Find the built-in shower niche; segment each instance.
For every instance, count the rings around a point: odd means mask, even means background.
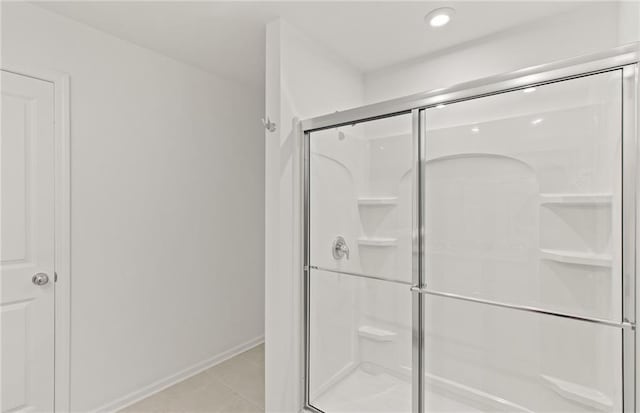
[[[357,240],[361,267],[364,273],[369,274],[384,275],[392,277],[395,272],[398,242],[395,231],[389,230],[397,219],[398,197],[394,195],[378,195],[361,195],[358,199],[359,214],[362,231]]]
[[[358,291],[359,315],[356,332],[357,340],[357,368],[352,375],[361,385],[348,389],[356,394],[365,391],[359,411],[411,411],[411,347],[412,343],[411,314],[411,294],[410,290],[412,253],[411,237],[412,217],[412,138],[409,119],[396,120],[392,119],[365,127],[367,168],[363,185],[359,187],[358,204],[361,232],[358,242],[361,268],[365,274],[379,276],[385,279],[381,281],[366,280]]]
[[[410,281],[411,274],[410,261],[411,247],[409,238],[411,230],[411,157],[412,137],[410,133],[398,133],[392,130],[374,130],[370,127],[368,131],[365,127],[367,164],[368,168],[357,199],[361,230],[358,242],[361,267],[364,273],[379,275],[392,279]],[[389,134],[380,136],[381,132]],[[402,125],[405,130],[408,125]]]
[[[613,295],[619,293],[612,280],[613,272],[617,268],[614,250],[613,239],[618,238],[619,231],[614,223],[617,220],[612,207],[615,198],[609,192],[596,194],[553,194],[541,194],[540,199],[540,257],[541,261],[539,269],[540,284],[551,303],[565,303],[566,309],[580,308],[584,314],[595,317],[613,319],[618,316],[613,307],[618,300]]]
[[[540,194],[540,232],[541,256],[545,259],[566,263],[580,264],[585,266],[604,267],[611,267],[613,261],[612,250],[612,238],[613,220],[612,209],[613,195],[609,193],[581,194],[544,194]]]
[[[379,231],[385,220],[389,219],[390,215],[394,215],[398,205],[398,197],[393,194],[378,194],[368,195],[360,195],[357,200],[359,209],[361,225],[362,225],[363,238],[374,239],[380,235]]]

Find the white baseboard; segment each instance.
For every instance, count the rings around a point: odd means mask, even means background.
[[[201,362],[195,364],[185,369],[128,394],[93,410],[94,413],[100,413],[115,412],[131,405],[150,396],[189,378],[205,370],[223,362],[264,342],[264,336],[260,336],[232,348],[222,353]]]

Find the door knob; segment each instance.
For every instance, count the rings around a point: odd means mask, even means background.
[[[45,273],[35,273],[37,274],[33,275],[32,280],[33,284],[40,286],[47,284],[49,282],[49,278],[47,274]]]

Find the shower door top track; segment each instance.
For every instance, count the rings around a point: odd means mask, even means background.
[[[422,295],[432,293],[423,282],[422,270],[424,227],[422,220],[424,171],[422,167],[426,155],[420,136],[424,135],[424,110],[442,105],[501,94],[530,87],[539,86],[616,70],[620,70],[623,78],[622,150],[622,251],[622,323],[602,323],[621,328],[623,340],[622,359],[622,406],[624,412],[635,412],[638,380],[636,369],[637,345],[635,324],[636,320],[636,272],[637,264],[636,249],[637,235],[638,177],[638,101],[640,46],[640,41],[603,52],[536,66],[439,89],[303,120],[301,124],[302,152],[302,217],[303,243],[302,260],[304,312],[303,317],[303,403],[305,411],[325,413],[311,405],[309,391],[309,342],[310,338],[309,285],[310,272],[312,268],[310,242],[310,136],[312,132],[405,114],[413,114],[413,157],[414,181],[412,187],[414,200],[413,223],[413,248],[414,253],[412,290],[416,295],[413,304],[413,359],[419,368],[414,368],[413,381],[413,413],[423,413],[424,407],[421,393],[423,378],[421,373],[424,361],[421,354],[424,339],[422,329],[415,329],[421,322],[423,306]],[[528,306],[524,310],[554,315]],[[460,296],[455,298],[470,301],[482,301]],[[602,320],[582,319],[598,323]]]
[[[446,104],[507,92],[541,84],[549,83],[611,70],[640,62],[640,42],[635,42],[603,52],[530,67],[494,76],[487,77],[445,88],[440,88],[399,98],[306,119],[301,122],[303,132],[309,132],[342,126],[404,113],[410,113],[412,109],[433,107],[440,104]]]

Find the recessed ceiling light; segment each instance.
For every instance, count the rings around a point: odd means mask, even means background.
[[[475,126],[471,128],[471,132],[475,133],[479,133],[480,129],[479,127]]]
[[[432,11],[425,16],[424,21],[432,27],[437,28],[442,27],[449,23],[456,11],[453,8],[445,7],[443,8],[439,8]]]
[[[531,93],[535,91],[537,89],[534,87],[528,87],[523,90],[524,93]]]
[[[540,124],[543,120],[543,118],[538,118],[531,121],[532,126],[533,125],[537,125]]]

